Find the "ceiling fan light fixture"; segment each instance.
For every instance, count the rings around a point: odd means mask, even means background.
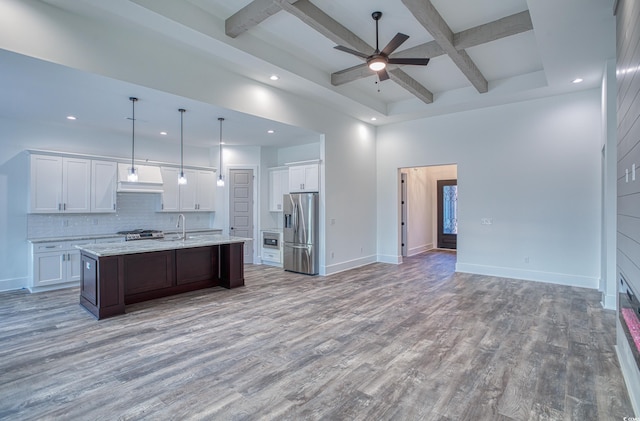
[[[377,72],[382,70],[385,69],[386,65],[386,60],[382,57],[377,57],[368,61],[368,65],[370,69]]]

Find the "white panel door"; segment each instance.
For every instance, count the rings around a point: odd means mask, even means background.
[[[44,286],[57,284],[65,282],[65,276],[66,252],[58,252],[42,253],[34,253],[34,286]]]
[[[252,240],[244,243],[244,263],[253,263],[253,169],[231,169],[229,172],[229,178],[230,182],[229,186],[230,192],[229,208],[230,235],[240,237],[251,238]]]

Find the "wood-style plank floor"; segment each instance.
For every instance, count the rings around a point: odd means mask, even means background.
[[[0,293],[0,420],[114,420],[119,419],[180,420],[190,419],[229,420],[620,420],[633,414],[615,354],[615,313],[601,309],[598,291],[556,285],[454,273],[455,254],[447,252],[432,252],[407,259],[403,265],[375,264],[327,277],[307,277],[264,266],[246,266],[246,287],[233,290],[216,288],[128,306],[127,314],[98,322],[79,306],[77,288],[31,295],[21,291]]]

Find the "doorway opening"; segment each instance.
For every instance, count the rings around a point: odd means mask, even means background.
[[[457,220],[458,205],[457,200],[457,164],[403,168],[399,169],[400,184],[398,197],[400,198],[399,211],[400,251],[402,257],[409,257],[435,249],[456,250],[458,233]],[[438,181],[456,181],[456,186],[447,185],[447,190],[440,189]],[[438,204],[439,192],[443,194],[443,199],[447,198],[443,207]],[[443,244],[438,231],[445,233]],[[439,213],[442,213],[443,220],[439,222]]]

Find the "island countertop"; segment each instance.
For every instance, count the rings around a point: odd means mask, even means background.
[[[186,240],[181,240],[178,235],[174,235],[159,239],[140,240],[124,242],[78,245],[75,247],[80,250],[98,257],[112,256],[181,249],[246,242],[252,240],[248,238],[216,234],[193,234],[187,236]]]

